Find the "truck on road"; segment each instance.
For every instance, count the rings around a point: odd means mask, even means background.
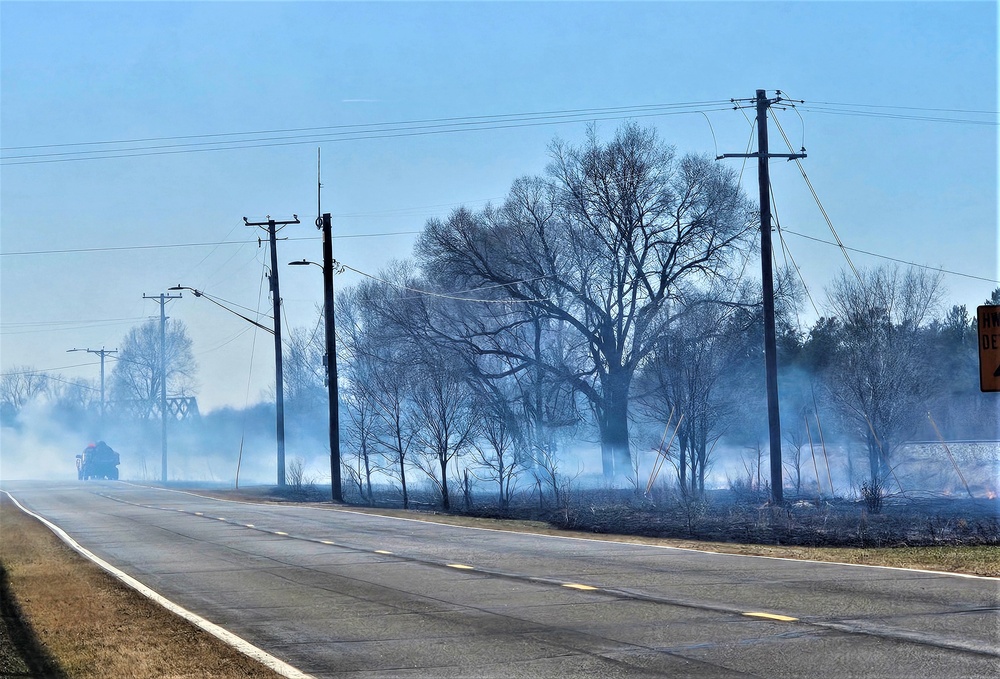
[[[75,455],[78,474],[78,480],[99,479],[117,480],[119,476],[119,471],[117,467],[120,462],[120,456],[103,441],[88,445],[82,454]]]

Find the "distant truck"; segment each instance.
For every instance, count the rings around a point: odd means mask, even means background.
[[[99,441],[95,444],[89,444],[82,454],[76,455],[76,462],[78,473],[78,480],[99,479],[117,480],[119,476],[119,471],[117,467],[120,462],[120,456],[103,441]]]

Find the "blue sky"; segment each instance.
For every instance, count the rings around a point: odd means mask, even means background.
[[[179,139],[142,143],[171,153],[95,160],[36,155],[106,147],[13,148],[494,115],[748,98],[759,88],[782,90],[808,104],[776,115],[796,147],[804,143],[810,156],[802,163],[846,246],[979,277],[945,276],[951,302],[973,306],[985,300],[999,275],[997,264],[997,11],[995,2],[818,2],[468,3],[196,2],[62,3],[0,2],[0,137],[4,148],[0,182],[0,368],[25,365],[96,379],[95,356],[64,353],[72,347],[115,348],[129,327],[159,313],[157,304],[141,299],[180,282],[244,306],[268,308],[260,280],[267,254],[241,220],[299,215],[304,224],[284,229],[278,261],[321,257],[316,228],[316,148],[323,148],[323,210],[334,214],[335,257],[370,274],[410,252],[414,231],[462,203],[474,208],[502,198],[516,176],[543,173],[552,137],[581,142],[589,117],[576,122],[337,142],[313,129],[287,145],[177,153]],[[254,339],[247,323],[187,294],[167,307],[170,316],[184,320],[195,343],[202,408],[244,404],[252,365],[250,401],[258,400],[274,375],[269,336]],[[683,152],[743,152],[751,129],[741,112],[708,104],[701,113],[638,118]],[[778,218],[789,230],[829,241],[830,233],[794,164],[774,161],[772,175]],[[289,325],[311,325],[323,293],[318,269],[284,267],[280,274]],[[844,260],[834,247],[789,234],[786,241],[818,303]],[[875,117],[822,113],[820,101],[886,107],[850,109],[892,115]],[[756,171],[751,163],[743,177],[749,195],[756,196]],[[598,119],[598,131],[609,136],[621,120]],[[854,264],[869,267],[883,261],[855,252]],[[338,276],[339,287],[356,283],[358,274]]]

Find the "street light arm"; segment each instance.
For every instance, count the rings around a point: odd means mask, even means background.
[[[223,309],[239,317],[257,327],[273,335],[274,335],[274,330],[222,304],[203,292],[191,287],[178,285],[168,289],[177,291],[182,290],[190,290],[197,297],[202,297]]]

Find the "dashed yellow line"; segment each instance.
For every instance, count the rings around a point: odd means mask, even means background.
[[[777,614],[762,612],[751,611],[742,613],[743,616],[785,622],[793,622],[798,621],[798,618]],[[582,591],[598,591],[598,587],[588,585],[579,583],[563,583],[561,587]],[[475,570],[475,567],[463,564],[446,564],[448,567],[461,570]],[[386,550],[374,550],[375,554],[392,555],[393,552]],[[288,532],[276,531],[272,531],[273,535],[288,536]],[[321,544],[331,545],[335,545],[335,542],[327,540],[320,540]],[[244,524],[248,528],[255,528],[254,524]],[[199,516],[205,516],[200,512],[195,512],[194,515]],[[218,520],[225,521],[226,519],[218,516]]]
[[[763,612],[743,612],[744,616],[761,618],[766,619],[787,622],[797,621],[798,618],[776,614],[772,614]]]

